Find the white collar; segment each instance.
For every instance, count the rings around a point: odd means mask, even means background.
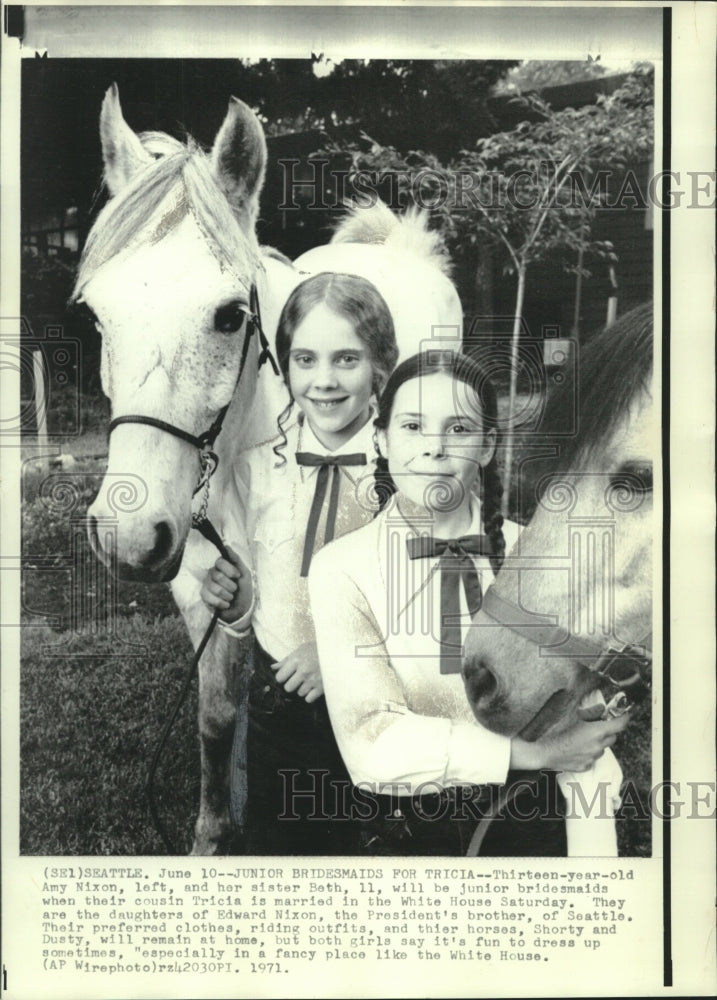
[[[423,535],[433,535],[432,523],[427,513],[425,519],[409,521],[400,509],[398,502],[398,497],[394,495],[386,510],[386,520],[391,525],[391,530],[399,532],[405,539],[417,537]],[[481,501],[475,495],[471,495],[470,501],[471,507],[471,521],[468,529],[463,535],[478,534],[483,534]],[[435,537],[443,537],[441,534]]]
[[[395,605],[398,610],[398,617],[402,616],[431,582],[438,572],[440,564],[440,556],[409,561],[406,544],[407,539],[417,537],[423,534],[431,534],[431,524],[427,519],[422,523],[410,523],[399,509],[395,495],[381,514],[378,559],[384,586],[393,586]],[[481,504],[479,499],[472,494],[471,499],[471,523],[467,534],[482,534]],[[397,587],[396,568],[389,565],[389,561],[395,558],[405,553],[403,565],[398,569],[399,577],[405,579],[404,588]],[[394,542],[388,535],[399,536],[398,546]]]
[[[312,429],[308,420],[301,414],[298,422],[297,451],[306,451],[318,454],[330,456],[359,453],[366,453],[367,464],[371,462],[375,455],[375,449],[373,440],[375,412],[372,406],[367,422],[355,432],[353,436],[339,447],[333,450],[327,449],[317,438]]]

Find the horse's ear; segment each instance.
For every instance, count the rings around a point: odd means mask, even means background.
[[[104,164],[105,180],[111,195],[115,195],[124,188],[138,171],[152,161],[151,155],[145,150],[136,134],[127,125],[122,115],[117,85],[113,83],[105,94],[100,115],[100,134]]]
[[[244,102],[232,97],[226,117],[216,137],[212,152],[212,165],[216,180],[225,193],[235,212],[248,214],[252,226],[258,213],[259,197],[264,179],[267,155],[266,144],[263,129],[256,116]]]

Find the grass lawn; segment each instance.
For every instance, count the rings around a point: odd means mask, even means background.
[[[30,469],[25,477],[23,496],[23,624],[21,674],[21,795],[20,842],[22,854],[165,854],[163,844],[153,828],[144,790],[148,768],[165,720],[174,702],[192,658],[191,644],[167,585],[112,584],[109,596],[99,577],[77,572],[76,567],[95,564],[83,532],[82,517],[98,487],[105,461],[92,453],[93,441],[85,439],[71,470],[56,475],[71,486],[70,494],[51,492],[44,473]],[[164,823],[180,850],[189,850],[199,791],[196,681],[165,747],[155,787]],[[71,625],[78,612],[93,626],[79,631]]]
[[[118,623],[117,635],[73,636],[63,645],[68,636],[45,627],[28,627],[24,632],[21,690],[21,853],[29,854],[148,855],[166,853],[152,826],[144,791],[147,769],[169,707],[179,689],[192,654],[181,620],[173,617],[152,620],[140,615]],[[164,753],[156,783],[160,812],[178,849],[189,850],[199,784],[195,686],[174,727]],[[132,659],[123,653],[123,641],[139,644]]]

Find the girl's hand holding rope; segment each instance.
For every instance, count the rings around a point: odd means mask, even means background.
[[[546,736],[534,742],[527,742],[516,737],[511,740],[510,767],[522,770],[538,770],[545,768],[561,771],[565,770],[579,772],[589,770],[598,758],[602,756],[606,748],[613,745],[618,735],[627,725],[630,720],[631,713],[627,712],[621,716],[605,721],[589,722],[579,721],[573,726],[565,731],[554,736]]]
[[[239,555],[227,545],[227,552],[231,560],[220,557],[205,578],[201,591],[201,598],[211,611],[217,611],[223,622],[234,622],[246,615],[252,604],[253,591],[252,574]]]

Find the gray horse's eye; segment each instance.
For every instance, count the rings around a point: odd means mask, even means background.
[[[239,331],[248,315],[249,311],[246,303],[240,300],[234,300],[217,308],[214,315],[214,328],[217,332],[231,334]]]
[[[653,490],[653,467],[651,462],[631,462],[623,465],[611,478],[611,485],[627,487],[638,494],[647,494]]]

